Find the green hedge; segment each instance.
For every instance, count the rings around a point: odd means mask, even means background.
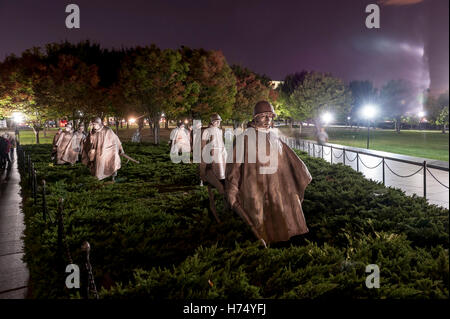
[[[407,196],[402,192],[365,179],[362,175],[341,164],[333,165],[299,152],[314,178],[306,191],[303,206],[310,233],[292,238],[289,242],[273,244],[266,250],[259,246],[250,230],[236,214],[224,210],[222,200],[217,196],[216,204],[223,223],[217,224],[209,210],[209,202],[206,187],[199,187],[198,168],[197,164],[174,164],[170,162],[167,146],[124,143],[124,149],[129,155],[139,160],[142,164],[124,163],[116,183],[97,181],[83,165],[65,166],[54,166],[49,162],[51,145],[24,146],[25,152],[30,153],[38,173],[38,180],[45,178],[47,185],[47,200],[49,213],[55,220],[58,198],[65,197],[64,215],[66,238],[74,262],[81,265],[81,243],[87,239],[92,246],[91,261],[97,286],[102,298],[219,298],[236,297],[259,298],[305,298],[328,297],[377,298],[448,298],[449,279],[448,274],[448,210],[427,204],[423,198]],[[40,196],[35,206],[26,189],[24,180],[25,244],[25,258],[31,273],[33,296],[37,298],[56,298],[79,297],[78,293],[64,287],[65,274],[58,261],[67,256],[57,254],[57,226],[43,220]],[[381,272],[380,289],[366,289],[365,284],[365,267],[369,264],[378,264]]]

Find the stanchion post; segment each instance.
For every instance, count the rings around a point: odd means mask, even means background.
[[[382,161],[382,171],[383,185],[385,185],[385,159],[383,156]]]
[[[321,156],[322,154],[322,159],[324,159],[324,151],[323,153],[324,149],[323,145],[322,143],[322,147],[321,154],[322,152]]]
[[[313,157],[317,157],[314,155],[316,155],[315,150],[315,145],[313,142]]]
[[[426,176],[427,164],[425,160],[423,163],[423,196],[426,200]]]
[[[42,182],[42,200],[43,218],[46,223],[47,208],[46,203],[46,183],[44,179]]]
[[[330,150],[330,163],[333,164],[333,148],[331,145]]]
[[[359,172],[359,153],[357,153],[357,159],[356,157],[357,163],[356,161],[357,167],[357,172]]]
[[[346,162],[345,159],[346,161],[345,156],[345,147],[343,150],[343,163],[345,166]]]

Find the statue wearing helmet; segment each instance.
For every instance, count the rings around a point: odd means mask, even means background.
[[[118,137],[111,128],[104,126],[102,120],[97,117],[92,122],[92,130],[90,131],[83,144],[82,153],[82,163],[90,169],[92,175],[97,177],[100,181],[112,175],[113,182],[117,173],[117,172],[121,167],[121,162],[120,155],[124,153],[121,142]]]
[[[273,119],[276,115],[273,107],[268,101],[259,101],[254,108],[253,119],[241,136],[237,136],[233,153],[233,162],[227,164],[226,174],[225,191],[229,204],[234,211],[238,213],[251,228],[256,237],[261,240],[263,244],[289,240],[292,236],[306,234],[308,230],[302,209],[302,203],[305,190],[312,178],[305,164],[276,134],[272,126]],[[243,152],[236,152],[237,144],[240,139]],[[267,149],[270,149],[269,161],[263,159],[266,155]],[[252,156],[251,152],[255,152],[255,161],[249,160]]]

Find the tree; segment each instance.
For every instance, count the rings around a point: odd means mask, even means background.
[[[99,80],[97,65],[88,65],[75,56],[69,55],[61,54],[55,62],[49,65],[45,73],[44,79],[39,84],[38,91],[38,97],[40,101],[57,109],[68,117],[72,119],[75,126],[77,121],[85,122],[90,118],[102,115],[106,108],[106,91],[98,86]]]
[[[286,76],[283,82],[276,90],[278,94],[278,98],[277,102],[275,106],[276,111],[279,118],[290,119],[290,123],[292,127],[292,117],[295,115],[291,113],[293,103],[291,99],[292,94],[295,90],[303,81],[308,72],[304,70],[303,71],[294,73]]]
[[[293,118],[302,120],[309,119],[313,119],[318,127],[320,125],[319,116],[326,111],[330,111],[336,114],[347,114],[352,102],[351,92],[340,79],[334,77],[329,74],[316,72],[309,72],[303,75],[303,79],[293,91],[289,98],[289,112]]]
[[[185,85],[186,74],[189,68],[187,63],[182,61],[181,53],[168,49],[162,51],[154,45],[147,47],[138,47],[128,52],[121,69],[120,74],[120,84],[123,88],[125,97],[132,103],[136,104],[153,122],[153,127],[154,143],[159,145],[159,123],[162,111],[167,112],[178,107],[183,107],[190,90]]]
[[[357,119],[361,119],[360,111],[362,107],[366,104],[378,104],[378,89],[374,88],[372,82],[368,81],[351,81],[349,84],[349,88],[352,94],[353,100],[351,111],[350,115],[353,120]]]
[[[41,85],[44,80],[47,67],[45,63],[45,58],[39,47],[35,47],[24,52],[20,58],[13,56],[7,57],[1,66],[1,73],[2,81],[0,103],[7,106],[7,112],[11,113],[14,111],[22,112],[25,116],[25,120],[32,128],[35,134],[36,142],[39,145],[39,132],[43,129],[44,123],[55,116],[57,109],[50,107],[50,105],[40,98],[40,89]]]
[[[436,125],[437,124],[442,126],[442,133],[444,133],[446,132],[446,128],[449,124],[449,107],[447,104],[447,106],[443,108],[436,121]]]
[[[419,103],[418,99],[417,90],[412,84],[411,82],[404,80],[392,80],[382,87],[380,94],[380,98],[383,110],[384,115],[390,118],[394,119],[397,133],[399,133],[401,124],[401,118],[407,111],[415,108]]]
[[[236,94],[236,79],[223,54],[219,51],[207,51],[203,49],[191,49],[187,47],[183,47],[179,50],[183,57],[183,60],[189,64],[189,71],[186,79],[186,83],[192,84],[197,98],[195,102],[189,105],[186,110],[193,118],[201,119],[209,122],[209,118],[212,113],[219,113],[224,120],[228,119],[231,117]]]
[[[237,65],[233,65],[232,69],[236,78],[236,85],[237,93],[235,98],[235,102],[233,106],[232,118],[234,122],[235,127],[241,125],[246,121],[251,119],[253,114],[253,109],[256,103],[261,100],[265,100],[269,99],[269,94],[271,90],[270,83],[256,74],[248,69]]]

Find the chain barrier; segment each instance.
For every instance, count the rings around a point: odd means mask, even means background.
[[[328,153],[324,151],[324,155],[327,156],[331,154],[331,147]]]
[[[380,161],[376,166],[370,167],[365,164],[362,160],[360,156],[359,159],[359,160],[363,165],[364,166],[369,169],[374,169],[376,168],[383,163],[383,160]]]
[[[334,159],[338,159],[342,157],[343,156],[343,152],[339,155],[341,156],[336,156],[334,153],[333,151],[333,153]]]
[[[424,169],[422,168],[424,167],[419,168],[416,172],[412,173],[413,174],[403,176],[396,173],[391,169],[387,163],[385,163],[386,166],[394,175],[402,178],[406,178],[411,177],[415,175]]]
[[[430,174],[439,184],[448,189],[449,189],[449,186],[447,186],[439,181],[428,168],[428,167],[426,168],[427,170]]]
[[[355,161],[357,159],[358,155],[356,154],[353,160],[350,160],[347,155],[347,153],[345,156],[348,161],[351,162]]]

